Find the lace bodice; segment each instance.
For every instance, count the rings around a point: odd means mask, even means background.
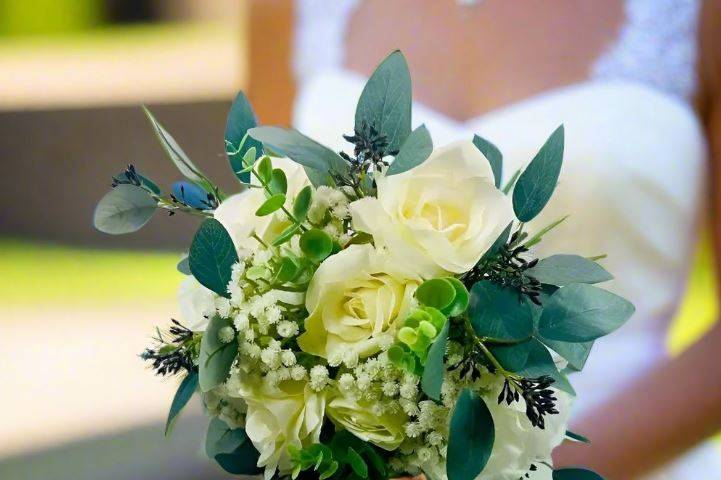
[[[700,0],[625,0],[625,22],[616,41],[593,64],[588,77],[609,80],[627,80],[642,83],[689,102],[694,93],[697,79],[696,72],[697,29]],[[314,74],[329,69],[341,69],[344,62],[344,41],[347,23],[359,0],[296,0],[297,27],[295,31],[294,68],[297,78],[301,83]]]

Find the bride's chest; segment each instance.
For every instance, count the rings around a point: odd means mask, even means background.
[[[587,2],[580,0],[560,0],[556,8],[549,9],[541,2],[487,0],[468,7],[461,7],[453,0],[432,1],[418,0],[413,1],[412,15],[407,1],[387,2],[368,0],[360,3],[349,17],[344,38],[345,67],[366,76],[374,69],[376,60],[395,48],[400,48],[407,56],[414,80],[414,94],[418,100],[454,119],[463,120],[551,89],[586,80],[594,63],[617,38],[624,17],[621,0],[605,2]]]

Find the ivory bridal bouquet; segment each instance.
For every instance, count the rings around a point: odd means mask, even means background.
[[[244,94],[237,95],[228,116],[224,146],[231,169],[241,186],[241,194],[227,195],[202,173],[152,115],[146,112],[163,148],[185,178],[166,193],[132,166],[114,178],[113,188],[97,205],[94,221],[99,230],[115,235],[139,230],[158,209],[195,215],[203,220],[178,270],[187,275],[180,288],[181,321],[174,320],[141,355],[159,375],[176,377],[180,382],[167,419],[166,433],[196,391],[210,419],[204,450],[224,469],[235,474],[261,474],[267,479],[384,479],[421,472],[429,479],[470,480],[515,480],[520,479],[593,480],[601,477],[585,469],[553,469],[550,452],[563,441],[586,441],[566,428],[574,391],[566,376],[582,369],[594,340],[619,328],[635,310],[629,302],[595,285],[613,278],[593,259],[567,253],[534,259],[534,247],[557,222],[531,235],[524,226],[543,209],[554,191],[562,164],[565,130],[558,128],[524,169],[502,184],[502,153],[482,137],[435,148],[425,125],[411,130],[411,81],[403,54],[394,52],[378,66],[359,98],[349,152],[335,152],[294,130],[258,125]]]

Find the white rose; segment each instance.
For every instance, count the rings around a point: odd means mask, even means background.
[[[378,415],[374,413],[370,402],[361,400],[347,396],[340,395],[329,401],[327,408],[327,415],[335,423],[340,425],[357,437],[374,444],[386,450],[391,451],[399,447],[405,439],[404,427],[409,418],[403,412]]]
[[[298,344],[303,351],[326,358],[333,352],[346,352],[351,349],[363,358],[379,351],[384,336],[394,336],[397,321],[406,317],[412,305],[413,294],[421,281],[420,276],[402,263],[367,244],[353,245],[324,261],[315,273],[309,285],[306,297],[306,306],[309,316],[305,322],[306,331],[298,338]]]
[[[433,275],[438,275],[444,272],[461,273],[468,271],[476,264],[514,217],[510,199],[494,186],[493,174],[487,159],[471,142],[457,142],[436,150],[423,164],[406,172],[391,176],[377,175],[377,198],[366,197],[350,204],[354,229],[372,234],[377,245],[387,247],[393,254]]]
[[[192,276],[187,276],[181,283],[178,293],[178,300],[181,317],[185,326],[191,330],[196,331],[205,331],[210,317],[215,313],[215,304],[216,294],[202,285]]]
[[[273,386],[256,378],[252,379],[248,378],[242,382],[238,395],[248,404],[245,420],[245,432],[259,453],[258,467],[265,467],[265,479],[271,479],[277,470],[283,475],[289,474],[292,467],[288,446],[293,445],[299,448],[304,448],[319,442],[321,428],[323,423],[326,401],[326,392],[313,392],[306,381],[287,380]]]
[[[270,243],[282,232],[291,225],[291,222],[282,211],[278,211],[273,214],[261,217],[255,215],[256,210],[264,203],[267,198],[265,190],[261,188],[248,188],[242,192],[231,196],[224,200],[214,212],[214,216],[225,228],[230,234],[237,248],[251,248],[257,245],[256,241],[250,237],[253,232],[264,241]],[[288,188],[286,198],[286,206],[289,210],[297,194],[310,183],[302,166],[286,158],[272,158],[273,167],[283,170],[287,178]],[[260,185],[254,175],[251,179],[251,184]]]

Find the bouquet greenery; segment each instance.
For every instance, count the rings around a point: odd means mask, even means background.
[[[566,428],[574,391],[566,376],[582,369],[594,341],[620,327],[635,310],[629,302],[595,285],[613,278],[594,258],[563,254],[534,259],[534,247],[562,219],[532,234],[525,225],[543,209],[553,193],[563,163],[564,129],[559,127],[525,168],[502,185],[502,153],[482,137],[434,149],[426,126],[411,129],[411,81],[404,55],[395,51],[382,62],[368,81],[357,104],[354,133],[344,138],[353,146],[352,153],[336,152],[291,129],[258,125],[246,97],[241,92],[229,109],[224,148],[232,171],[242,186],[242,192],[228,197],[195,165],[149,111],[145,110],[164,150],[185,178],[167,194],[132,166],[114,178],[112,190],[98,203],[94,219],[97,229],[114,235],[139,230],[158,209],[195,215],[204,219],[178,269],[186,275],[179,293],[183,322],[175,320],[142,355],[158,374],[181,379],[168,416],[166,434],[194,393],[198,391],[210,420],[205,446],[208,455],[233,474],[263,474],[266,479],[384,479],[422,472],[428,479],[519,479],[593,480],[601,477],[585,469],[552,469],[551,451],[564,440],[586,441]]]

